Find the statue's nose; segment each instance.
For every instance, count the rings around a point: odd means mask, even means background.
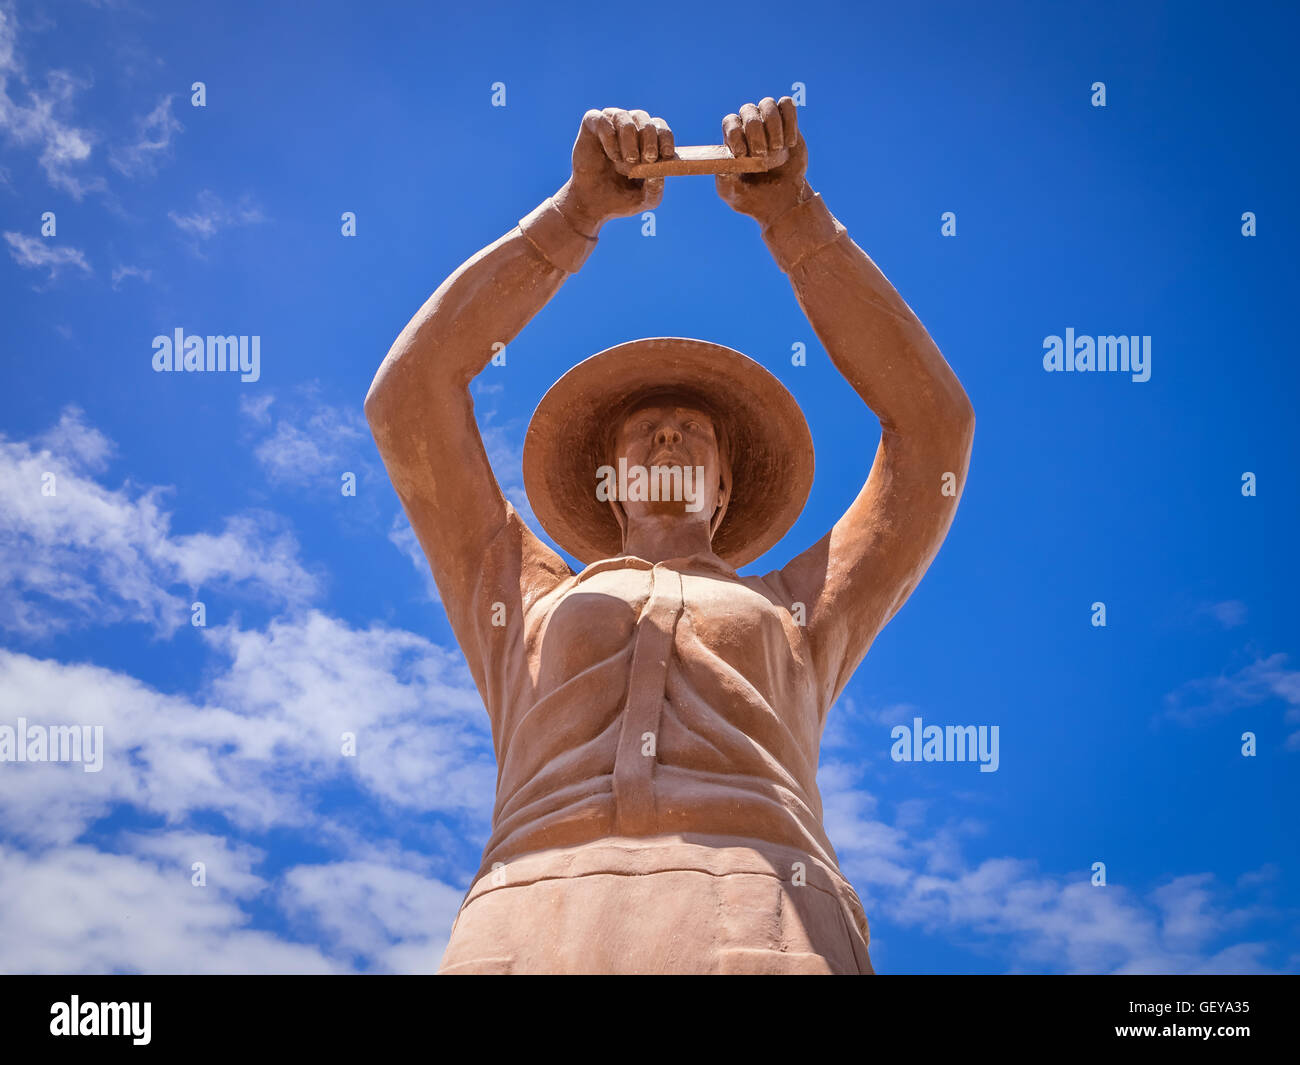
[[[655,436],[655,444],[675,444],[680,442],[682,438],[680,432],[674,427],[669,425],[659,426]]]

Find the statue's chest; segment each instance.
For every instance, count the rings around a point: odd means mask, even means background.
[[[653,569],[615,569],[592,574],[561,594],[529,641],[536,662],[535,677],[542,690],[552,689],[585,670],[625,655],[629,660],[639,637],[649,645],[660,644],[670,653],[706,660],[711,656],[751,679],[770,675],[775,666],[782,674],[798,653],[799,633],[789,610],[735,578],[686,573],[660,566]]]

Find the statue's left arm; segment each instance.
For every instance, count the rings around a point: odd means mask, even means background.
[[[808,153],[797,128],[792,100],[749,105],[724,121],[724,135],[734,154],[750,151],[761,137],[763,146],[791,148],[787,163],[756,178],[718,177],[719,192],[734,207],[758,219],[768,249],[789,277],[799,303],[835,366],[881,422],[881,440],[863,489],[827,535],[784,567],[780,574],[793,601],[803,602],[810,643],[829,705],[846,684],[875,637],[915,589],[936,554],[952,522],[968,470],[975,418],[965,391],[920,321],[873,261],[852,240],[804,178]]]

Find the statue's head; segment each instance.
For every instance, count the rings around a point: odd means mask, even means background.
[[[798,403],[772,374],[737,350],[689,338],[660,337],[631,341],[600,352],[567,371],[542,398],[528,428],[523,457],[525,487],[536,518],[558,545],[586,564],[622,554],[630,520],[660,519],[706,524],[713,552],[733,567],[743,566],[774,545],[795,521],[811,489],[813,466],[812,440]],[[644,475],[657,490],[638,490],[631,482]]]
[[[642,471],[649,491],[621,493],[608,501],[625,534],[628,520],[660,515],[684,522],[706,523],[712,536],[725,515],[731,480],[730,453],[726,419],[718,416],[712,404],[701,396],[678,389],[658,389],[640,394],[613,412],[608,425],[608,466],[617,476],[619,471]]]

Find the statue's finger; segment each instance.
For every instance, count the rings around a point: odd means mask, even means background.
[[[776,101],[770,96],[760,101],[758,108],[763,121],[768,150],[775,151],[780,149],[784,146],[783,123]]]
[[[749,150],[750,155],[765,155],[767,151],[767,141],[763,119],[756,105],[747,102],[740,110],[740,116]]]
[[[657,117],[652,120],[657,130],[658,136],[658,158],[663,159],[672,158],[675,153],[675,140],[672,130],[664,119]]]
[[[593,109],[587,112],[583,120],[584,127],[594,133],[607,157],[612,161],[618,161],[621,156],[615,129],[611,119],[604,112]]]
[[[791,96],[784,96],[778,102],[778,110],[782,119],[784,148],[793,149],[798,143],[799,134],[798,130],[797,107]]]
[[[740,117],[734,112],[724,117],[722,126],[724,142],[734,157],[742,157],[748,155],[748,150],[745,140]]]
[[[647,112],[641,109],[629,111],[637,127],[638,133],[638,145],[639,157],[642,162],[655,162],[658,157],[658,132]]]
[[[626,111],[619,109],[612,109],[605,112],[610,115],[616,132],[619,148],[619,154],[625,163],[632,164],[639,161],[639,141],[636,126],[630,115]]]

